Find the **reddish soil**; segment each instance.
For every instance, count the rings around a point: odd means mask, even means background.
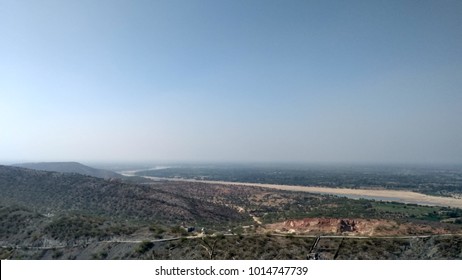
[[[388,220],[366,219],[345,219],[323,218],[306,218],[304,219],[292,220],[266,225],[265,227],[267,231],[286,233],[308,234],[335,235],[351,235],[374,236],[389,236],[412,235],[443,234],[450,233],[455,233],[441,227],[435,228],[424,224],[402,223]]]

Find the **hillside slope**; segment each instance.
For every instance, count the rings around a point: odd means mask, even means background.
[[[50,171],[66,173],[74,173],[96,177],[101,178],[107,179],[112,178],[124,178],[124,176],[114,172],[108,170],[98,169],[84,165],[80,163],[76,162],[40,162],[38,163],[27,163],[17,164],[13,165],[13,166],[45,171]]]
[[[242,221],[245,217],[236,210],[226,206],[217,204],[198,197],[189,197],[181,194],[171,193],[164,189],[151,186],[136,185],[86,176],[74,173],[61,173],[35,170],[6,166],[0,166],[0,203],[4,205],[21,205],[43,213],[50,213],[75,212],[96,215],[102,215],[107,217],[140,221],[153,221],[172,224],[184,222],[193,222],[202,221],[212,223],[220,222]]]

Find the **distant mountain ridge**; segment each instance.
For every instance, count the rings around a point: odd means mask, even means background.
[[[49,171],[65,173],[73,173],[106,179],[115,178],[125,178],[125,176],[112,171],[90,167],[77,162],[40,162],[36,163],[24,163],[11,165],[13,166],[31,169],[45,171]]]

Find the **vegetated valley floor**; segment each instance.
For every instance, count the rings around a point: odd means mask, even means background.
[[[139,185],[124,183],[119,180],[107,180],[81,175],[29,170],[21,168],[0,166],[0,258],[29,259],[381,259],[462,259],[462,210],[457,208],[424,206],[400,203],[350,199],[332,196],[247,186],[165,181]]]

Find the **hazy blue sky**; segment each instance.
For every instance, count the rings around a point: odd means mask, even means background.
[[[48,1],[0,0],[0,162],[66,160],[87,161],[160,161],[164,160],[227,161],[379,162],[462,163],[462,1],[307,1],[204,1],[62,0]]]

